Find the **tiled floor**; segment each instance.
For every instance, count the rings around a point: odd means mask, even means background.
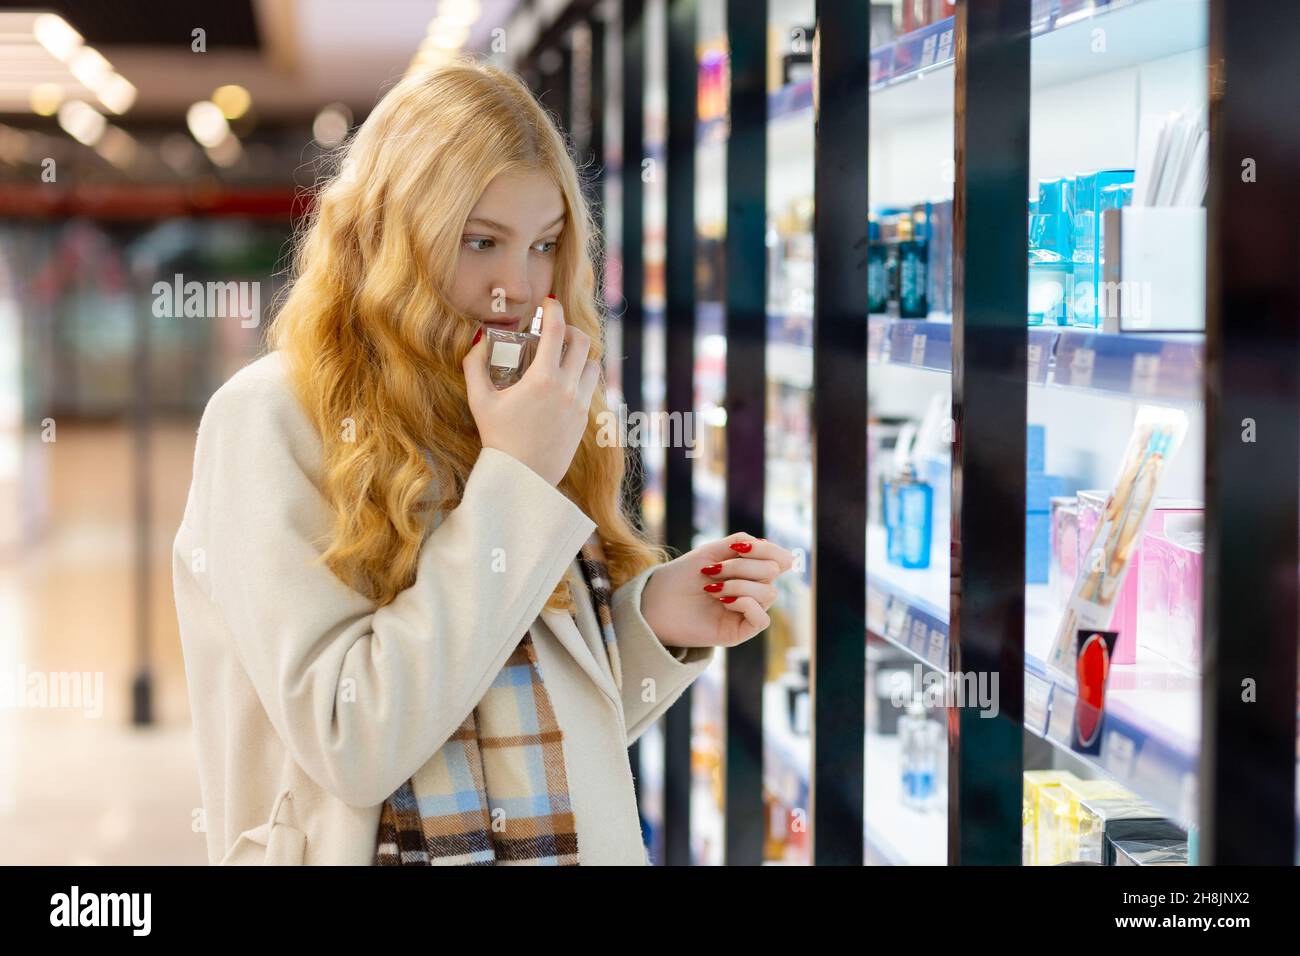
[[[204,837],[191,826],[200,802],[182,658],[171,591],[170,548],[189,487],[195,426],[182,423],[156,427],[151,458],[150,613],[149,637],[154,723],[146,727],[131,726],[131,686],[139,666],[134,539],[134,451],[127,428],[58,426],[57,441],[42,448],[48,456],[48,524],[20,548],[21,556],[0,561],[0,673],[13,683],[31,674],[90,673],[103,681],[102,716],[71,707],[0,706],[0,864],[205,864]]]

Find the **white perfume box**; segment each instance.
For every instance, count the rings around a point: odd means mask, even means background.
[[[1205,327],[1206,265],[1206,211],[1205,207],[1133,206],[1103,211],[1104,252],[1103,285],[1097,292],[1104,332],[1203,332]]]

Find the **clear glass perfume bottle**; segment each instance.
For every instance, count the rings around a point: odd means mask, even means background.
[[[901,748],[901,767],[902,797],[904,805],[916,810],[927,810],[936,802],[942,740],[942,729],[937,722],[929,719],[919,694],[914,696],[898,723],[898,732]]]
[[[1073,232],[1073,180],[1056,179],[1040,180],[1037,210],[1030,220],[1028,312],[1028,324],[1032,326],[1042,325],[1059,326],[1068,324],[1073,303],[1073,268],[1071,243]]]
[[[542,329],[543,307],[538,306],[531,322],[530,330],[526,332],[513,331],[491,328],[484,330],[489,341],[488,358],[490,380],[498,390],[506,388],[518,382],[535,357]],[[567,350],[567,342],[562,347],[562,356]]]

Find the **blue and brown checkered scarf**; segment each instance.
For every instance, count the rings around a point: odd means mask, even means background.
[[[474,710],[441,749],[385,802],[380,813],[376,865],[578,865],[579,849],[562,748],[563,737],[546,690],[530,634],[526,633]],[[598,532],[593,531],[577,559],[589,592],[616,685],[622,686],[621,668],[612,619],[608,573]]]

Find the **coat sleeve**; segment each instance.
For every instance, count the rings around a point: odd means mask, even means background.
[[[448,740],[483,695],[596,525],[575,503],[523,463],[501,450],[484,448],[469,474],[460,505],[448,512],[421,545],[415,582],[383,608],[344,584],[319,560],[333,517],[317,485],[321,442],[297,401],[280,382],[235,378],[211,399],[200,425],[186,520],[205,558],[200,587],[216,608],[229,640],[276,732],[295,760],[321,787],[352,806],[371,807],[383,802]]]
[[[708,667],[714,656],[715,647],[670,648],[664,645],[648,624],[641,611],[641,598],[647,579],[658,568],[653,566],[621,585],[611,597],[611,613],[622,666],[622,699],[628,744],[630,745],[661,717],[692,682]]]

